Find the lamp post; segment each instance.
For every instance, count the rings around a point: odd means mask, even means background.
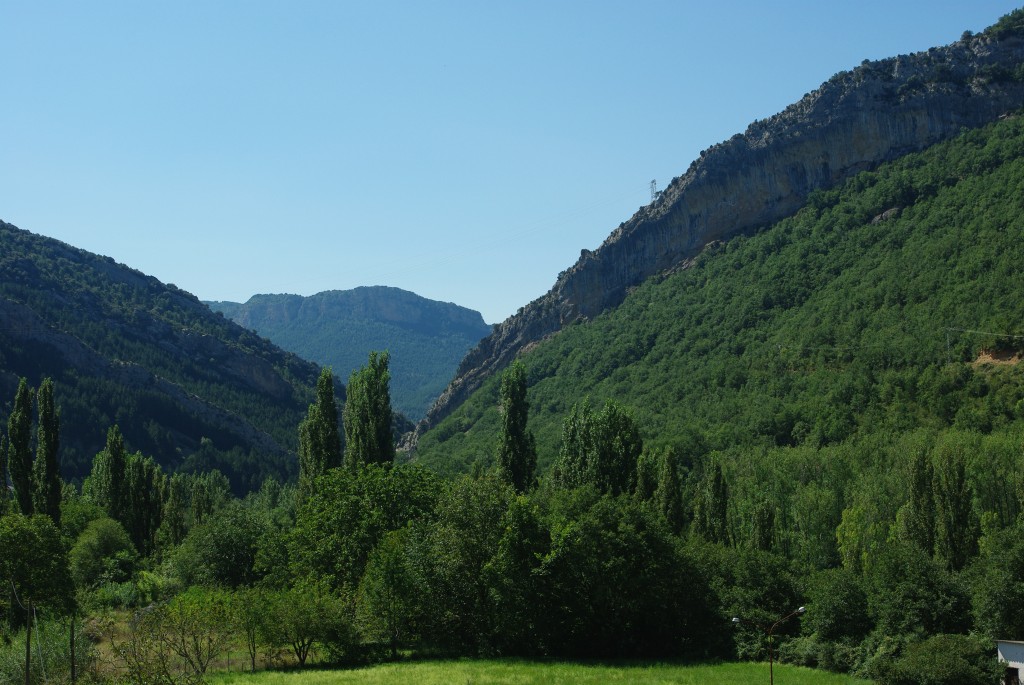
[[[772,639],[775,629],[781,624],[790,618],[796,615],[803,614],[806,610],[805,606],[800,606],[799,608],[781,617],[773,623],[770,627],[766,627],[759,623],[738,617],[733,617],[732,622],[736,625],[743,623],[748,623],[757,627],[766,633],[768,641],[769,651],[769,661],[770,685],[773,685],[773,646]]]

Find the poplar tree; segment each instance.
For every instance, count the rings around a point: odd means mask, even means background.
[[[630,414],[618,404],[609,400],[600,412],[594,412],[587,397],[580,403],[574,404],[569,416],[563,423],[562,442],[557,463],[552,474],[554,482],[561,487],[577,487],[586,483],[596,486],[600,491],[616,495],[634,490],[638,461],[644,447],[635,422]]]
[[[563,422],[561,443],[558,458],[552,470],[551,478],[557,486],[567,488],[574,488],[583,485],[586,481],[587,464],[595,448],[593,443],[594,433],[593,427],[594,415],[588,396],[580,402],[574,403],[568,416]]]
[[[125,517],[125,473],[126,457],[123,439],[119,428],[116,424],[108,429],[105,448],[95,456],[90,474],[83,486],[83,491],[93,503],[104,509],[109,517],[123,524]]]
[[[707,468],[701,481],[694,504],[694,511],[693,532],[709,542],[723,543],[727,542],[728,534],[727,520],[728,498],[728,489],[720,463],[715,458]]]
[[[32,392],[25,378],[21,378],[15,395],[14,406],[8,421],[8,464],[11,480],[14,487],[19,508],[22,514],[29,515],[34,514],[32,481],[33,469],[31,448],[32,408]]]
[[[675,533],[679,533],[683,529],[684,517],[679,458],[673,447],[667,447],[662,453],[659,459],[658,482],[654,495],[654,499],[658,508]]]
[[[361,465],[373,463],[391,464],[394,460],[395,450],[392,434],[392,415],[389,386],[390,377],[389,366],[389,352],[370,352],[367,366],[352,373],[346,391],[346,400],[344,408],[344,430],[346,443],[345,466],[354,473]]]
[[[330,469],[341,465],[342,450],[338,422],[337,404],[335,398],[333,376],[331,368],[323,368],[318,379],[315,402],[309,406],[306,419],[299,425],[299,500],[304,501],[312,492],[313,481]]]
[[[908,502],[899,510],[897,517],[897,529],[901,538],[917,545],[928,554],[932,554],[935,547],[936,513],[933,488],[934,470],[928,444],[922,439],[912,446],[913,451],[910,456],[909,473],[906,481],[909,492]]]
[[[35,462],[33,466],[34,484],[34,508],[37,513],[48,515],[59,527],[60,521],[60,508],[62,484],[59,471],[58,453],[59,449],[59,417],[55,409],[54,396],[54,385],[52,379],[45,378],[37,391],[37,404],[38,418]]]
[[[534,474],[536,468],[537,456],[534,435],[527,430],[528,408],[526,393],[527,388],[525,368],[517,359],[502,375],[500,394],[501,424],[496,457],[498,476],[503,480],[513,486],[517,492],[524,493],[532,488],[536,481]]]
[[[977,538],[976,523],[973,519],[972,503],[973,493],[966,471],[967,461],[967,438],[951,435],[941,440],[936,448],[933,477],[933,493],[935,520],[935,556],[946,564],[947,568],[954,571],[963,570],[974,551]]]
[[[5,434],[0,433],[0,516],[7,514],[8,488],[7,465],[7,438]]]

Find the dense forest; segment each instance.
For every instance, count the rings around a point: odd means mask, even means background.
[[[64,393],[78,381],[50,351],[7,337],[0,355],[36,363],[0,401],[0,537],[0,682],[198,683],[224,665],[250,669],[360,664],[413,657],[494,655],[570,659],[773,659],[866,677],[884,685],[999,683],[994,639],[1024,639],[1024,322],[1017,291],[1024,251],[1024,119],[1019,114],[859,175],[833,190],[816,192],[793,217],[708,248],[689,265],[641,284],[617,307],[530,347],[420,441],[416,454],[396,454],[388,352],[372,352],[342,393],[329,369],[316,375],[297,360],[247,337],[225,319],[215,322],[297,384],[282,388],[306,409],[277,412],[268,431],[295,446],[297,473],[265,474],[256,455],[230,474],[189,460],[162,461],[133,441],[136,413]],[[76,320],[121,308],[152,327],[199,304],[185,296],[159,317],[161,290],[144,278],[120,298],[88,293],[95,270],[81,276],[71,260],[38,260],[26,253],[0,264],[17,278],[3,284],[4,299]],[[199,355],[183,370],[123,329],[92,325],[88,346],[142,355],[180,386],[201,388],[204,373],[225,405],[243,410],[255,396],[224,386]],[[83,477],[71,483],[60,475],[66,436],[86,429],[106,436],[94,455],[71,454]],[[78,284],[75,306],[56,307],[59,295],[26,287],[33,269],[53,269]],[[1017,11],[989,30],[1020,29],[1024,11]],[[13,244],[28,238],[0,224]]]
[[[62,474],[77,484],[89,473],[93,456],[103,446],[106,429],[115,423],[122,426],[127,444],[153,458],[166,469],[199,471],[217,468],[230,476],[238,495],[258,488],[265,477],[295,478],[296,425],[309,401],[319,367],[281,350],[259,336],[214,313],[192,295],[111,260],[0,222],[0,418],[8,413],[20,377],[38,385],[47,376],[56,382],[56,396],[65,420],[61,453]]]
[[[1020,262],[1024,119],[1013,117],[818,194],[792,219],[708,250],[693,266],[638,288],[622,307],[532,349],[437,430],[414,463],[394,454],[387,354],[375,355],[351,379],[342,405],[327,371],[308,392],[316,399],[296,428],[300,469],[298,486],[272,479],[240,500],[223,475],[168,472],[142,453],[129,453],[115,424],[81,488],[64,486],[56,509],[47,454],[54,430],[48,389],[18,388],[2,444],[15,494],[0,520],[5,626],[0,675],[22,677],[27,607],[32,606],[49,653],[40,658],[51,674],[70,670],[68,627],[77,624],[81,673],[121,675],[134,682],[197,682],[220,654],[245,648],[247,668],[313,663],[358,663],[407,655],[520,655],[571,658],[765,659],[769,647],[761,627],[804,607],[775,634],[777,659],[872,677],[880,683],[995,682],[994,639],[1024,636],[1024,491],[1020,316],[1013,287]]]

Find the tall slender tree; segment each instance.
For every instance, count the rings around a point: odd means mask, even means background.
[[[973,492],[966,470],[967,464],[968,438],[950,435],[940,439],[935,450],[933,480],[935,523],[935,556],[951,570],[959,571],[964,568],[976,548],[977,532],[972,508]]]
[[[912,447],[912,451],[909,457],[907,485],[908,491],[908,501],[899,511],[897,517],[897,529],[901,538],[917,545],[927,553],[932,554],[935,547],[936,513],[933,485],[934,478],[934,470],[928,442],[919,439]]]
[[[561,487],[570,488],[579,487],[586,482],[587,465],[591,455],[594,451],[594,414],[588,396],[581,401],[573,404],[569,416],[564,419],[562,429],[562,437],[559,454],[551,474],[552,481]]]
[[[654,495],[655,503],[675,533],[679,533],[682,529],[684,524],[684,518],[680,460],[674,449],[670,446],[662,452],[658,461],[658,483]]]
[[[728,541],[727,511],[728,507],[728,488],[720,462],[716,459],[712,459],[711,463],[707,465],[699,486],[694,506],[693,532],[709,542],[724,543]]]
[[[36,449],[36,458],[33,466],[34,484],[34,508],[37,513],[46,514],[59,526],[60,522],[60,507],[62,484],[60,476],[58,456],[59,448],[59,416],[56,411],[54,397],[54,385],[52,379],[45,378],[38,389],[36,402],[38,414]]]
[[[123,523],[125,519],[126,502],[125,489],[125,474],[126,456],[124,442],[119,428],[116,424],[108,429],[105,448],[94,457],[91,473],[83,485],[83,493],[95,504],[104,509],[111,518]]]
[[[389,366],[390,354],[385,352],[370,352],[367,366],[352,373],[346,391],[346,402],[344,408],[344,430],[346,442],[345,466],[355,472],[362,464],[377,463],[391,464],[394,460],[395,451],[392,429],[392,413],[389,386],[390,377]]]
[[[8,463],[10,475],[20,511],[26,515],[34,514],[33,501],[33,469],[31,448],[32,408],[32,392],[25,378],[21,378],[15,396],[13,409],[8,421]]]
[[[7,455],[7,438],[5,434],[0,433],[0,516],[7,514],[8,492]]]
[[[527,428],[528,410],[529,406],[526,396],[527,387],[525,367],[518,359],[503,373],[500,392],[501,423],[496,458],[499,477],[511,485],[520,493],[530,490],[536,482],[534,473],[536,469],[537,456],[534,436]]]
[[[310,406],[305,419],[299,426],[299,500],[304,501],[312,492],[313,484],[316,478],[324,474],[327,470],[341,465],[342,448],[338,422],[337,404],[335,398],[333,375],[330,368],[323,368],[318,379],[315,402]]]

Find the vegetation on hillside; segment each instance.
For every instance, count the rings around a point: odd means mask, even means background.
[[[591,322],[574,325],[522,356],[529,382],[530,428],[536,435],[541,467],[549,466],[556,453],[563,419],[577,400],[588,395],[595,404],[610,398],[635,410],[643,437],[658,447],[671,445],[691,460],[716,450],[833,446],[917,428],[975,430],[985,433],[1007,428],[1023,416],[1022,368],[1014,364],[974,364],[986,354],[1009,359],[1024,349],[1024,315],[1015,286],[1024,258],[1024,122],[1015,118],[858,176],[836,190],[815,194],[799,214],[753,235],[710,247],[691,267],[640,286],[620,306]],[[490,461],[497,428],[499,378],[492,378],[478,393],[420,441],[416,459],[445,473],[467,472],[476,460]]]
[[[102,447],[106,429],[117,422],[128,444],[169,469],[208,470],[216,467],[229,474],[238,493],[257,487],[268,474],[281,479],[294,476],[295,428],[309,399],[317,367],[277,348],[256,335],[211,312],[193,296],[116,263],[0,222],[0,413],[7,415],[20,376],[37,386],[44,377],[52,377],[62,418],[60,457],[63,477],[79,482],[88,472],[93,455]],[[265,435],[262,443],[246,432]]]
[[[291,427],[302,447],[298,487],[269,477],[243,499],[233,496],[224,475],[169,473],[143,452],[130,453],[115,423],[80,490],[65,484],[54,510],[51,449],[68,422],[52,422],[51,381],[18,384],[0,447],[14,490],[0,497],[0,597],[0,679],[40,682],[80,667],[134,683],[200,683],[231,654],[246,667],[366,664],[411,655],[580,659],[775,660],[871,678],[882,685],[998,682],[993,640],[1024,636],[1024,371],[1024,326],[1015,286],[1024,256],[1024,119],[1012,118],[819,193],[793,218],[708,250],[691,266],[638,287],[621,307],[539,344],[423,440],[418,463],[395,463],[382,435],[391,427],[387,354],[370,354],[368,366],[353,374],[346,409],[339,413],[330,372],[320,374],[313,405]],[[31,635],[68,646],[83,614],[103,650],[51,648],[32,665]]]
[[[377,286],[344,291],[329,291],[306,297],[295,295],[255,295],[247,303],[207,302],[212,309],[253,330],[285,349],[311,361],[333,368],[339,378],[345,378],[363,364],[371,350],[388,350],[391,358],[393,403],[396,411],[415,421],[421,418],[449,381],[465,354],[491,331],[479,314],[452,304],[432,301],[399,289]]]

